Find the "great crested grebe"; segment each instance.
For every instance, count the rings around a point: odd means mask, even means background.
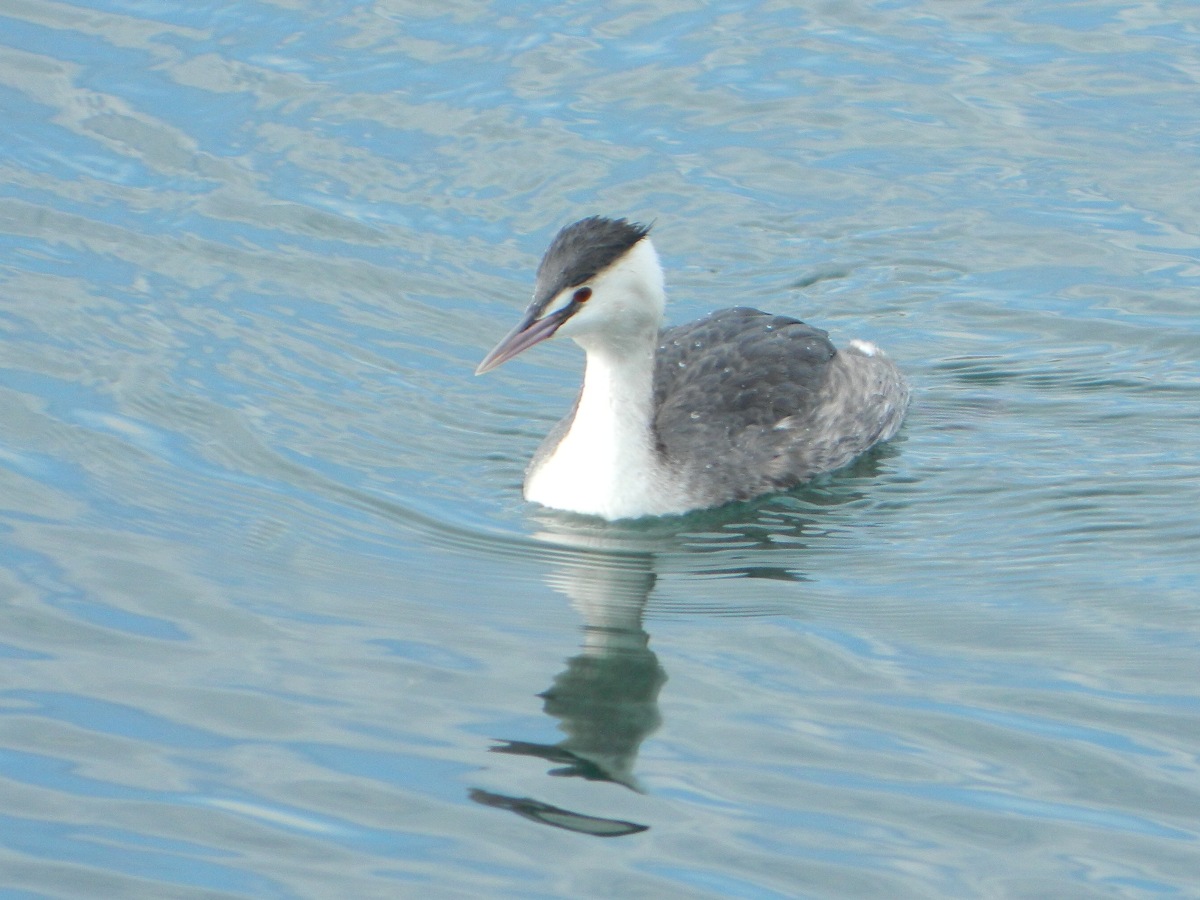
[[[691,323],[661,330],[665,300],[663,271],[646,227],[620,219],[588,217],[559,231],[538,267],[534,298],[520,322],[479,364],[476,375],[488,371],[553,335],[571,336],[587,353],[583,385],[573,410],[550,431],[527,468],[524,497],[548,507],[615,519],[675,514],[784,490],[841,467],[899,430],[908,404],[909,388],[895,364],[870,342],[855,340],[838,350],[824,331],[792,318],[742,307],[720,310]]]

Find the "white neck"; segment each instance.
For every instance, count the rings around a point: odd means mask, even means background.
[[[607,346],[588,349],[583,388],[571,427],[559,444],[529,473],[525,487],[526,499],[551,507],[613,519],[643,515],[648,497],[658,491],[658,467],[652,437],[654,342],[616,355]]]
[[[591,282],[594,297],[559,332],[573,337],[587,353],[583,388],[570,429],[557,446],[539,460],[526,476],[525,499],[555,508],[614,519],[670,512],[653,433],[653,382],[655,355],[664,302],[662,271],[652,245],[644,238],[627,256]]]

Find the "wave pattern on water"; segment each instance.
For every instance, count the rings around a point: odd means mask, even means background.
[[[1198,16],[1185,4],[853,3],[810,8],[776,4],[162,4],[28,0],[0,8],[0,858],[0,890],[35,896],[207,897],[432,896],[1140,896],[1192,892],[1200,861],[1196,671],[1200,656],[1200,465]],[[524,303],[541,248],[560,225],[592,212],[655,220],[676,322],[737,301],[776,310],[885,346],[914,380],[915,403],[901,438],[846,472],[786,495],[673,520],[611,525],[526,508],[519,497],[523,463],[577,390],[578,352],[551,345],[479,381],[470,372]]]

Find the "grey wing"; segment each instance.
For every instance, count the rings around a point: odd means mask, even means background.
[[[719,311],[693,323],[665,330],[661,335],[655,370],[655,428],[660,452],[681,477],[694,484],[704,483],[709,500],[742,499],[800,482],[814,474],[809,462],[796,455],[797,434],[820,406],[837,352],[825,332],[789,317],[772,315],[745,307]]]

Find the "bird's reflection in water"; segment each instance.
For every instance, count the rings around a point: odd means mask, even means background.
[[[550,775],[617,784],[641,792],[633,772],[640,745],[660,724],[657,698],[666,678],[642,625],[642,612],[655,580],[652,554],[561,548],[554,551],[555,565],[546,581],[568,597],[585,620],[582,650],[571,658],[550,687],[540,694],[545,712],[556,719],[565,738],[554,745],[504,739],[491,748],[493,752],[539,758],[552,764]],[[648,826],[626,821],[600,818],[555,807],[530,798],[517,798],[475,789],[470,796],[479,803],[511,811],[539,823],[597,836],[622,836],[646,830]],[[551,538],[559,542],[564,535],[554,534]]]
[[[585,617],[583,650],[568,660],[566,669],[555,678],[553,685],[541,694],[545,712],[556,719],[567,738],[551,746],[508,740],[493,750],[541,757],[559,766],[550,774],[613,782],[639,791],[632,769],[641,742],[661,723],[656,700],[666,676],[651,648],[640,619],[645,601],[654,583],[649,557],[603,558],[598,555],[564,567],[548,580],[568,596]]]
[[[545,513],[538,539],[546,545],[543,557],[549,564],[547,583],[568,597],[585,622],[582,648],[541,695],[545,712],[556,719],[564,738],[553,745],[512,739],[498,741],[491,751],[540,759],[551,764],[550,774],[616,784],[641,792],[633,771],[641,743],[660,725],[658,694],[668,678],[651,648],[642,617],[656,578],[655,567],[710,577],[738,577],[804,583],[808,576],[792,567],[769,563],[783,550],[791,561],[815,539],[834,544],[840,531],[834,520],[822,512],[863,498],[852,476],[876,464],[870,456],[847,471],[845,479],[832,486],[692,515],[623,525]],[[475,789],[470,796],[479,803],[508,810],[540,823],[598,836],[628,835],[646,830],[648,826],[569,811],[529,797],[516,797]],[[689,598],[669,601],[671,611],[735,616],[794,614],[794,607],[783,609],[757,601],[744,607]]]
[[[471,799],[481,804],[511,811],[535,822],[598,837],[615,837],[638,833],[648,830],[648,826],[628,821],[591,816],[557,807],[529,798],[518,798],[497,794],[474,788],[468,793]]]

